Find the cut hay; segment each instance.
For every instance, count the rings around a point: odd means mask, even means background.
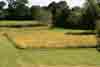
[[[56,32],[48,31],[42,30],[44,31],[36,31],[29,33],[23,33],[25,34],[19,33],[20,34],[16,33],[8,33],[8,37],[10,40],[11,41],[15,43],[12,43],[18,47],[23,48],[59,48],[74,47],[96,47],[96,36],[94,35],[64,35],[64,33],[60,32]]]

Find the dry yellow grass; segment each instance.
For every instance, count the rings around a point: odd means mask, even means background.
[[[30,33],[22,33],[24,34],[20,33],[14,33],[12,32],[7,34],[10,36],[12,40],[16,42],[17,46],[20,46],[25,48],[29,47],[38,48],[44,47],[45,48],[49,47],[48,48],[54,47],[58,48],[65,47],[77,47],[86,46],[84,47],[95,46],[96,44],[96,36],[94,35],[66,35],[62,32],[57,32],[44,30],[42,31],[34,31]]]

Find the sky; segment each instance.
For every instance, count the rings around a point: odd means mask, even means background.
[[[79,6],[83,6],[83,5],[85,1],[86,0],[29,0],[29,4],[31,5],[32,4],[36,5],[39,4],[40,6],[44,6],[45,5],[46,6],[53,1],[57,2],[62,1],[66,1],[67,3],[70,7]]]
[[[35,5],[46,6],[53,1],[57,2],[62,1],[66,1],[70,8],[75,7],[73,6],[78,6],[82,7],[85,1],[86,0],[29,0],[29,4],[28,2],[29,7],[33,5]],[[5,1],[6,3],[6,0],[0,0],[1,1]],[[6,5],[5,8],[7,7]]]

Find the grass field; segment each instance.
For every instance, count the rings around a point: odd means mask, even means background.
[[[20,49],[15,48],[14,44],[8,40],[4,35],[3,37],[3,33],[7,33],[14,41],[20,45],[26,44],[27,45],[37,45],[36,46],[44,45],[45,41],[53,41],[58,40],[52,45],[56,44],[56,47],[59,46],[59,41],[60,43],[60,47],[66,43],[66,45],[78,45],[76,44],[81,45],[81,44],[88,45],[96,45],[96,39],[95,35],[87,35],[89,36],[83,35],[84,36],[76,35],[64,35],[65,31],[61,30],[47,30],[47,27],[42,27],[44,28],[38,27],[33,27],[29,28],[0,28],[0,67],[100,67],[100,53],[95,50],[97,49],[93,48],[59,48],[36,48]],[[38,43],[34,43],[33,40],[38,40]],[[45,45],[46,46],[50,46],[51,47],[50,44],[49,45]],[[42,41],[41,43],[40,41],[41,39]],[[39,45],[39,41],[40,43],[40,45]],[[55,47],[54,45],[53,47]]]
[[[92,67],[93,64],[93,67],[97,67],[98,66],[99,67],[100,63],[99,64],[100,60],[100,53],[97,52],[95,48],[68,48],[61,49],[51,48],[45,49],[47,48],[43,49],[41,48],[25,49],[16,49],[15,47],[6,37],[2,36],[2,33],[0,36],[0,54],[1,52],[0,56],[1,60],[0,61],[0,67],[50,67],[48,66],[53,67],[60,67],[58,66],[64,67],[68,66],[69,67],[74,67],[74,65],[84,67],[84,65],[87,65],[87,67]],[[33,33],[35,32],[31,31],[31,27],[30,29],[26,29],[26,32],[25,29],[9,29],[1,30],[1,34],[2,32],[6,32],[12,36],[13,36],[14,39],[15,35],[17,35],[19,37],[23,35],[23,34],[26,35],[30,33],[32,33],[36,34],[38,33]],[[95,37],[93,36],[90,39]],[[54,34],[53,32],[52,36]],[[44,33],[43,31],[42,34]],[[90,41],[92,42],[91,39]],[[51,32],[50,30],[49,32]],[[34,34],[33,36],[35,36]],[[23,42],[22,40],[21,42]],[[36,45],[38,45],[37,43]],[[96,64],[97,66],[95,66]]]
[[[52,67],[60,67],[58,66],[54,66],[57,65],[61,65],[61,67],[68,67],[66,66],[70,67],[68,66],[72,67],[70,66],[74,67],[75,64],[75,67],[78,65],[80,65],[78,66],[82,65],[82,67],[84,67],[84,65],[87,65],[87,67],[92,67],[93,64],[93,67],[99,67],[100,63],[100,53],[97,52],[95,48],[72,48],[58,49],[52,48],[44,49],[40,48],[42,49],[37,48],[39,49],[36,48],[32,49],[16,49],[13,45],[13,44],[9,42],[6,38],[1,36],[0,41],[0,67],[30,67],[28,66],[33,67],[50,67],[48,66]],[[46,64],[47,66],[45,66]],[[98,66],[95,66],[96,65]]]
[[[13,47],[11,43],[9,43],[5,38],[1,41],[0,39],[0,43],[2,43],[0,47],[1,47],[0,50],[0,67],[50,67],[48,66],[53,67],[75,67],[73,66],[77,67],[80,66],[84,67],[85,64],[86,66],[87,67],[99,67],[100,63],[99,64],[100,60],[100,53],[97,52],[95,48],[82,48],[84,49],[80,48],[74,49],[70,48],[64,49],[34,49],[36,48],[32,49],[26,49],[22,50],[16,49]]]
[[[39,22],[35,21],[10,21],[6,20],[8,21],[2,20],[4,21],[0,21],[0,25],[22,25],[26,24],[24,25],[29,24],[35,24]]]
[[[20,29],[16,28],[6,28],[2,27],[4,28],[0,28],[1,36],[3,32],[4,33],[7,33],[11,40],[12,39],[18,46],[21,45],[23,47],[36,47],[34,48],[39,47],[39,48],[44,47],[58,47],[56,48],[65,47],[73,47],[71,46],[76,47],[91,47],[89,46],[93,47],[96,46],[96,36],[92,34],[90,35],[71,35],[73,34],[69,35],[65,34],[67,31],[67,33],[69,32],[73,33],[74,32],[78,32],[78,33],[86,31],[85,32],[89,31],[87,30],[72,30],[74,31],[70,30],[56,29],[51,30],[46,27],[39,27],[19,28]]]

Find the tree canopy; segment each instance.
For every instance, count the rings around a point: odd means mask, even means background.
[[[71,27],[75,28],[78,27],[82,28],[81,27],[86,29],[89,28],[93,28],[95,25],[95,20],[96,16],[100,15],[100,3],[98,0],[96,3],[96,0],[87,0],[84,5],[85,6],[81,7],[76,6],[71,9],[71,7],[70,9],[66,1],[54,2],[56,1],[51,2],[48,6],[42,6],[44,7],[33,5],[32,7],[28,7],[26,4],[28,3],[28,0],[7,0],[8,4],[8,8],[7,9],[3,9],[3,7],[4,7],[6,3],[2,1],[0,1],[0,18],[11,19],[28,19],[26,18],[39,21],[51,20],[51,23],[54,28],[56,26],[59,27],[69,28],[67,27],[73,28]]]

